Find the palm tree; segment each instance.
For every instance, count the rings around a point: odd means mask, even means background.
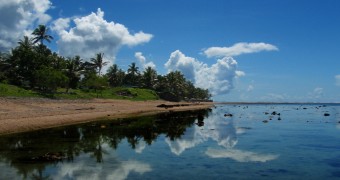
[[[76,88],[80,78],[80,75],[84,68],[83,66],[82,59],[81,60],[80,56],[76,56],[73,58],[71,58],[66,61],[66,75],[69,79],[69,81],[68,85],[66,89],[66,92],[68,92],[69,88]]]
[[[143,75],[143,84],[146,88],[153,89],[157,78],[157,74],[156,70],[152,69],[154,68],[148,67],[144,70]]]
[[[96,53],[96,58],[91,58],[92,65],[97,69],[98,69],[98,74],[100,77],[102,67],[108,64],[107,60],[105,63],[104,60],[104,53],[98,53],[97,55]]]
[[[136,65],[136,64],[134,61],[133,64],[132,62],[130,66],[129,64],[129,67],[127,71],[127,83],[131,85],[137,85],[139,81],[139,75],[140,77],[139,69]]]
[[[130,75],[135,76],[139,74],[139,67],[137,67],[135,62],[133,62],[133,64],[132,62],[130,66],[129,64],[128,73],[128,74],[132,74]]]
[[[30,40],[28,36],[24,36],[24,39],[19,40],[18,45],[19,43],[19,47],[25,50],[30,50],[32,48],[33,44],[31,38]]]
[[[178,98],[180,99],[184,98],[186,86],[186,80],[183,74],[179,71],[173,71],[175,72],[171,72],[166,75],[167,84],[169,92],[173,94]]]
[[[6,75],[7,71],[9,71],[11,67],[11,64],[9,62],[9,55],[4,53],[1,53],[0,51],[0,81],[7,78]]]
[[[43,41],[46,40],[47,42],[51,42],[52,39],[53,41],[53,37],[51,35],[47,34],[47,33],[49,29],[44,25],[39,25],[32,33],[35,37],[32,39],[34,44],[37,44],[35,43],[40,42],[41,45],[43,45]]]
[[[125,76],[125,72],[122,69],[118,68],[117,64],[113,64],[112,67],[111,65],[107,71],[107,74],[106,74],[109,80],[110,85],[113,86],[120,86],[124,83],[123,82]]]

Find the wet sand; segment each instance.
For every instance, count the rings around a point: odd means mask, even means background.
[[[99,99],[87,100],[57,100],[38,98],[0,98],[0,135],[7,134],[30,131],[36,130],[82,123],[99,120],[100,119],[111,119],[147,115],[171,111],[182,111],[209,108],[214,105],[211,103],[177,103],[158,100],[156,101],[140,101],[118,100]],[[156,107],[161,104],[170,105],[186,104],[183,106],[169,108],[164,108]]]

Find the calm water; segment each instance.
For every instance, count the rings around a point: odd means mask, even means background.
[[[0,179],[167,179],[303,179],[340,179],[340,105],[319,105],[315,104],[305,105],[284,105],[217,105],[214,109],[181,113],[171,113],[133,119],[99,122],[0,137]],[[232,113],[233,117],[224,117],[228,113]]]

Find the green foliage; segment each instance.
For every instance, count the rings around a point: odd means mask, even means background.
[[[112,87],[115,87],[122,86],[124,82],[125,76],[125,72],[121,69],[117,66],[119,65],[113,64],[115,65],[110,66],[107,72],[106,76],[107,76],[109,81],[109,85]]]
[[[45,92],[49,92],[54,93],[57,89],[57,87],[64,86],[67,84],[68,80],[68,78],[60,71],[49,68],[46,68],[36,71],[35,75],[36,83],[39,88]]]
[[[47,33],[49,29],[44,25],[39,25],[32,33],[33,36],[34,34],[34,38],[32,39],[34,44],[37,44],[35,43],[40,42],[41,45],[43,45],[43,41],[45,40],[49,42],[52,42],[50,41],[54,39],[53,38],[52,36],[47,34]]]
[[[139,86],[140,82],[140,76],[139,67],[136,66],[136,63],[133,62],[133,64],[132,62],[130,66],[129,64],[129,67],[127,71],[127,74],[125,78],[125,84],[129,86]]]
[[[44,25],[40,25],[32,32],[33,38],[25,36],[18,42],[18,46],[12,49],[10,53],[6,54],[0,52],[0,82],[8,83],[25,89],[36,90],[44,96],[56,98],[111,98],[120,99],[143,100],[157,99],[160,97],[167,100],[176,101],[196,99],[203,100],[208,100],[211,96],[208,90],[197,88],[190,81],[186,80],[183,74],[178,71],[171,72],[165,75],[158,75],[156,70],[149,67],[142,72],[139,71],[139,67],[133,62],[125,72],[115,64],[110,67],[105,75],[101,75],[102,68],[109,63],[104,61],[104,53],[96,53],[93,59],[83,60],[78,56],[65,58],[52,51],[42,43],[46,41],[50,42],[54,38],[48,34],[48,28]],[[10,94],[16,96],[20,96],[9,88],[2,87],[1,95]],[[28,92],[19,90],[25,95],[30,96]]]
[[[42,97],[37,93],[35,92],[30,90],[26,90],[22,88],[12,85],[1,83],[0,84],[0,97]]]

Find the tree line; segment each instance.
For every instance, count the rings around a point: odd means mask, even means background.
[[[127,71],[123,71],[117,64],[112,64],[104,74],[101,69],[109,63],[104,60],[104,54],[99,52],[92,58],[88,60],[84,60],[78,55],[71,57],[64,57],[50,50],[43,42],[52,42],[53,37],[48,34],[48,28],[44,25],[39,25],[32,33],[33,39],[26,36],[19,40],[17,46],[7,53],[1,52],[0,57],[0,82],[11,84],[25,88],[39,91],[45,93],[56,93],[58,88],[65,88],[66,94],[72,89],[91,90],[95,91],[112,87],[129,87],[144,88],[154,90],[163,99],[177,101],[191,99],[209,100],[211,96],[208,90],[200,88],[194,86],[192,82],[186,79],[180,71],[174,71],[164,75],[158,74],[156,70],[150,67],[141,72],[134,61],[129,65]]]

